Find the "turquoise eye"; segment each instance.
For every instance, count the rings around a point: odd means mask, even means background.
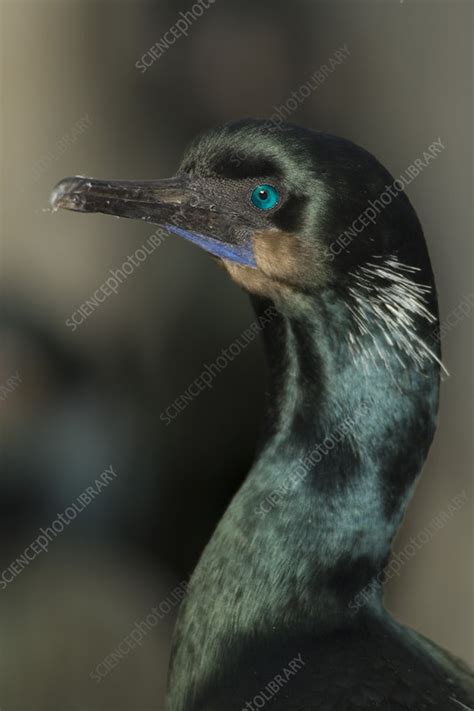
[[[272,186],[267,184],[263,184],[258,186],[252,191],[251,199],[254,206],[262,210],[270,210],[278,204],[280,197],[278,191]]]

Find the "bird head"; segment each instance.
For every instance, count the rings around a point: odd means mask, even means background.
[[[281,309],[327,288],[349,300],[357,308],[351,289],[380,301],[380,290],[386,287],[395,311],[402,300],[421,310],[431,288],[433,278],[420,224],[403,190],[396,190],[390,174],[371,154],[347,140],[286,123],[277,127],[264,120],[246,119],[210,130],[196,139],[187,150],[175,177],[148,181],[97,180],[83,177],[66,178],[57,185],[51,197],[52,206],[83,212],[99,212],[158,224],[200,246],[223,264],[236,282],[252,293],[273,299]],[[418,293],[420,278],[428,286],[425,294]]]

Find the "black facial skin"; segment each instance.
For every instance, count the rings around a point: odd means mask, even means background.
[[[172,654],[167,711],[242,711],[299,654],[305,663],[267,702],[271,711],[421,711],[455,711],[474,704],[474,693],[469,673],[435,645],[396,623],[384,609],[380,581],[392,542],[428,452],[436,426],[439,386],[438,314],[434,279],[420,223],[404,192],[398,193],[368,226],[337,252],[331,247],[394,179],[374,157],[349,141],[285,123],[279,131],[262,120],[247,119],[210,131],[191,144],[172,184],[141,186],[133,200],[127,200],[130,186],[94,187],[92,200],[84,183],[63,182],[53,197],[53,206],[86,211],[100,211],[165,224],[169,222],[220,239],[223,245],[250,248],[256,263],[245,265],[225,256],[220,261],[234,280],[251,294],[257,317],[267,316],[263,334],[269,367],[268,398],[263,435],[253,467],[211,538],[193,575],[179,615]],[[251,203],[252,189],[267,182],[281,194],[274,209],[261,211]]]

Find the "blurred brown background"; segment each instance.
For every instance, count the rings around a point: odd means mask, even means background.
[[[161,708],[174,607],[99,684],[89,676],[147,614],[188,577],[208,537],[250,464],[261,412],[264,363],[259,343],[252,344],[167,427],[159,416],[254,318],[248,300],[201,251],[171,235],[74,333],[64,322],[154,231],[154,227],[97,215],[50,214],[47,201],[52,186],[67,174],[114,178],[164,177],[173,174],[188,140],[204,128],[243,116],[269,116],[344,44],[351,54],[293,113],[290,120],[346,137],[370,150],[397,176],[439,136],[446,148],[407,189],[425,230],[438,283],[442,320],[474,292],[472,280],[472,2],[314,2],[299,0],[287,3],[218,0],[143,74],[134,64],[194,3],[105,0],[3,0],[2,7],[3,88],[2,103],[2,291],[0,321],[1,450],[0,513],[2,571],[111,463],[118,478],[0,593],[0,706],[3,711],[144,710]],[[472,315],[467,311],[443,337],[444,360],[451,374],[443,385],[439,432],[395,548],[399,552],[457,496],[466,491],[467,502],[404,566],[388,587],[387,603],[396,616],[473,664],[472,395]]]

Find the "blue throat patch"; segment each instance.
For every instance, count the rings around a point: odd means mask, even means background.
[[[190,231],[166,223],[165,228],[171,232],[183,237],[199,246],[208,252],[218,257],[226,259],[249,267],[256,268],[256,264],[252,246],[250,242],[235,245],[223,242],[215,238]]]

